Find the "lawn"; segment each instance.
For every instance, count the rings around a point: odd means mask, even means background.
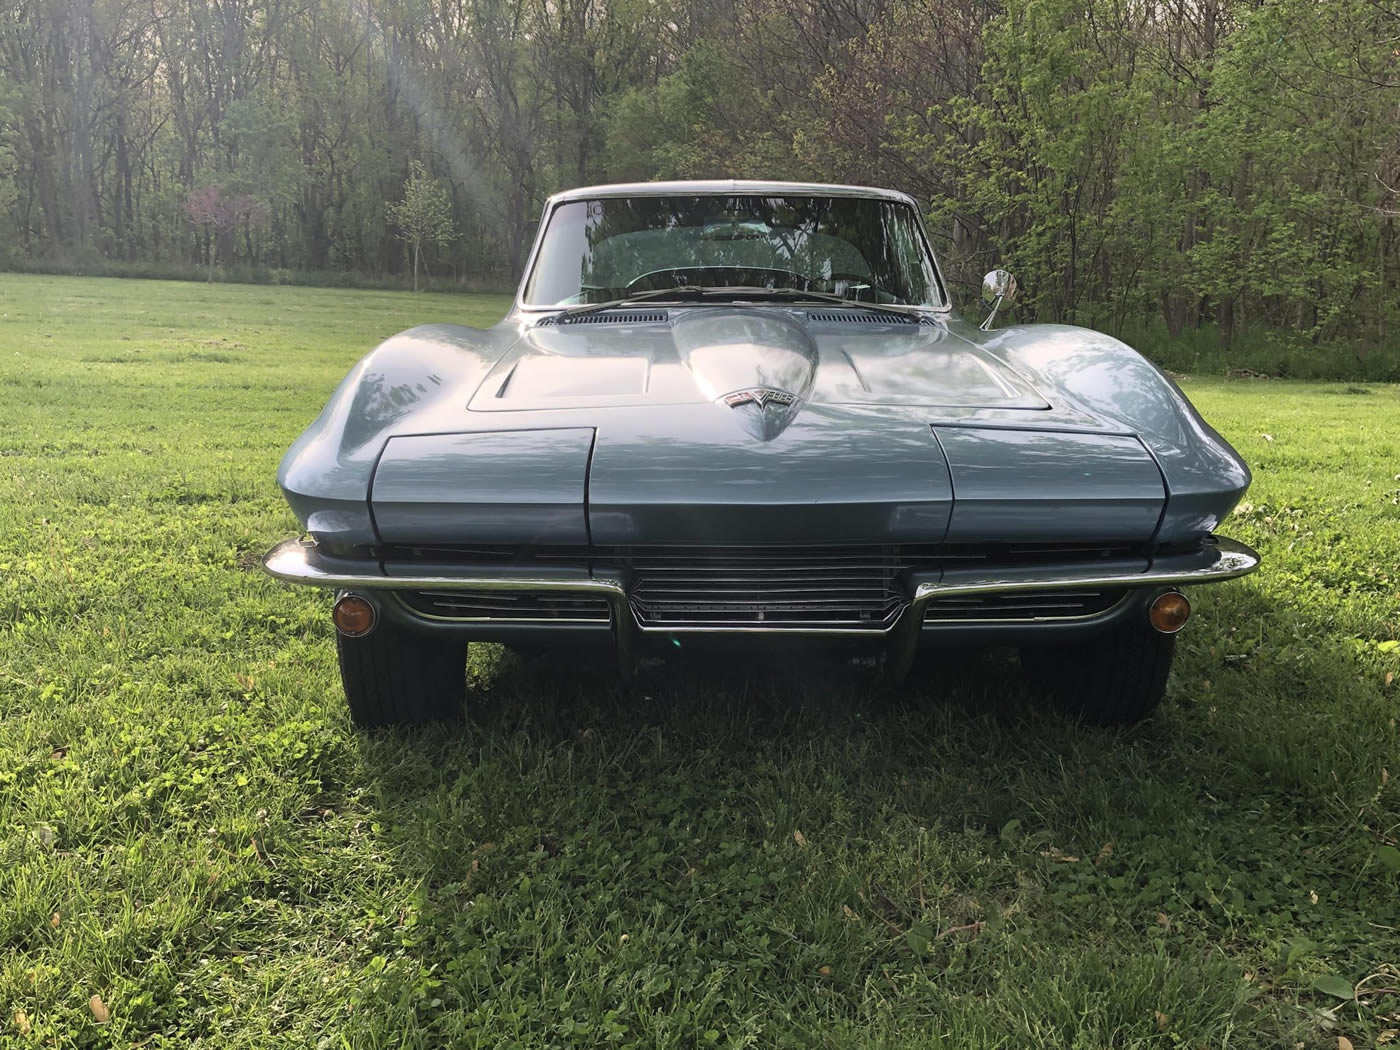
[[[256,569],[260,552],[298,529],[273,483],[277,459],[356,358],[382,337],[418,321],[493,322],[506,299],[0,275],[0,1035],[0,1046],[577,1047],[1324,1048],[1400,1043],[1400,387],[1184,380],[1187,392],[1255,467],[1256,484],[1226,531],[1262,549],[1266,568],[1254,578],[1198,591],[1166,703],[1154,723],[1125,733],[1080,728],[1042,707],[1006,653],[956,654],[923,662],[908,689],[890,698],[867,680],[748,661],[742,674],[682,658],[652,670],[631,696],[594,668],[474,649],[472,718],[464,725],[411,735],[363,736],[351,730],[340,691],[325,594],[277,585]]]

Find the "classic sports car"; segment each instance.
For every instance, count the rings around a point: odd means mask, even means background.
[[[311,540],[284,542],[265,557],[266,571],[283,580],[331,588],[342,680],[355,722],[367,726],[441,718],[463,705],[467,643],[481,639],[535,647],[595,643],[614,650],[625,675],[646,649],[807,641],[830,651],[879,653],[885,676],[898,681],[924,644],[1012,643],[1039,684],[1092,721],[1135,721],[1162,699],[1177,632],[1191,611],[1180,586],[1245,576],[1259,565],[1254,550],[1212,533],[1250,484],[1248,467],[1161,372],[1120,341],[1088,329],[1046,324],[990,328],[997,307],[1016,292],[1010,274],[993,270],[983,288],[991,309],[980,327],[957,319],[912,198],[892,191],[842,186],[722,181],[603,186],[551,197],[513,309],[490,330],[431,324],[393,336],[359,361],[282,461],[277,480]]]

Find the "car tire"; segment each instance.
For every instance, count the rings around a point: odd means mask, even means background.
[[[450,641],[405,631],[390,623],[381,622],[368,636],[350,637],[337,633],[337,651],[344,690],[354,725],[363,729],[426,724],[460,718],[465,700],[467,645],[459,641]]]
[[[1049,691],[1065,709],[1091,723],[1102,725],[1131,725],[1147,719],[1156,711],[1164,695],[1175,648],[1175,635],[1160,633],[1145,622],[1128,622],[1088,640],[1039,646],[1026,646],[1021,649],[1021,665],[1034,684]]]

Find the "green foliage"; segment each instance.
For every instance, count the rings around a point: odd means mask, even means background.
[[[386,211],[389,219],[400,231],[404,239],[415,245],[425,242],[441,244],[449,240],[453,233],[453,221],[451,212],[449,191],[440,181],[428,175],[421,162],[413,161],[410,168],[410,174],[405,183],[403,199],[387,205]]]
[[[240,0],[238,16],[213,17],[203,0],[169,0],[153,22],[145,7],[111,0],[52,0],[21,4],[0,21],[0,253],[5,265],[81,268],[137,264],[173,268],[216,255],[228,270],[345,271],[381,281],[425,267],[442,281],[506,286],[519,276],[544,197],[566,186],[655,177],[763,177],[894,185],[924,202],[949,275],[964,301],[974,301],[981,274],[999,264],[1017,272],[1024,297],[1012,318],[1069,321],[1118,333],[1162,324],[1173,338],[1210,331],[1228,352],[1277,332],[1285,343],[1391,353],[1400,323],[1400,149],[1393,132],[1400,99],[1395,10],[1372,0],[1212,0],[1161,7],[1116,0],[903,0],[818,5],[787,0],[462,0],[445,10],[423,0],[370,0],[352,9],[332,0]],[[450,183],[450,232],[405,253],[384,201],[404,202],[415,181]],[[192,191],[211,184],[268,205],[216,239],[192,227],[181,207]],[[1273,371],[1296,371],[1281,348]],[[418,176],[403,158],[423,158]]]
[[[1120,336],[1161,367],[1180,373],[1363,382],[1400,382],[1400,345],[1374,347],[1361,339],[1332,339],[1315,344],[1304,336],[1257,327],[1234,333],[1228,342],[1215,324],[1206,324],[1172,335],[1164,321],[1157,319],[1147,324],[1128,322]]]
[[[981,133],[972,158],[968,205],[1002,235],[1001,253],[1013,268],[1025,273],[1032,315],[1061,320],[1077,319],[1099,304],[1110,305],[1116,290],[1131,287],[1148,254],[1163,249],[1162,224],[1169,221],[1177,202],[1161,194],[1180,182],[1171,174],[1172,147],[1157,112],[1163,88],[1161,78],[1125,63],[1099,30],[1100,23],[1113,35],[1120,14],[1112,1],[1090,5],[1062,2],[1009,5],[1006,15],[990,24],[985,38],[988,56],[984,71],[988,100],[969,109],[966,120]],[[1123,181],[1152,195],[1125,201],[1121,189],[1103,178],[1105,168],[1121,170]],[[943,210],[960,208],[958,200],[943,199]]]
[[[607,129],[609,178],[626,179],[740,177],[782,179],[800,178],[804,172],[793,156],[790,135],[785,135],[780,109],[756,85],[741,57],[722,42],[700,40],[679,58],[678,69],[652,85],[632,89],[615,102]]]
[[[1297,326],[1310,336],[1355,327],[1356,316],[1372,320],[1378,334],[1398,317],[1394,283],[1383,278],[1390,225],[1384,215],[1398,155],[1377,129],[1394,119],[1400,84],[1394,53],[1396,15],[1360,0],[1325,5],[1285,0],[1254,7],[1227,41],[1211,73],[1211,106],[1199,123],[1198,156],[1212,187],[1202,198],[1205,221],[1222,231],[1221,244],[1198,244],[1192,258],[1202,292],[1217,299],[1255,288],[1279,305],[1265,308],[1301,310]]]
[[[719,661],[680,650],[624,696],[605,661],[531,659],[483,645],[469,668],[476,707],[466,725],[409,735],[359,736],[350,729],[337,678],[326,595],[275,584],[255,567],[265,547],[298,529],[273,480],[278,459],[362,351],[393,331],[431,320],[491,324],[509,299],[0,275],[0,721],[0,1045],[77,1047],[476,1046],[1122,1048],[1379,1045],[1399,1010],[1393,928],[1400,924],[1396,699],[1400,694],[1400,522],[1393,435],[1400,388],[1184,379],[1189,395],[1255,468],[1254,489],[1224,530],[1260,547],[1267,565],[1256,577],[1197,591],[1165,706],[1155,723],[1130,732],[1092,731],[1049,713],[1006,653],[934,652],[896,699],[877,694],[865,671],[816,659]]]
[[[1388,127],[1400,102],[1400,70],[1393,58],[1395,14],[1359,0],[1319,8],[1303,0],[1264,4],[1209,3],[1167,14],[1112,0],[1008,0],[976,36],[980,65],[966,84],[896,85],[866,105],[883,118],[883,133],[838,129],[867,146],[845,154],[850,165],[870,164],[871,149],[887,152],[927,190],[935,230],[949,232],[945,255],[956,281],[969,289],[994,262],[1017,271],[1024,294],[1020,316],[1082,323],[1116,332],[1159,314],[1173,335],[1212,323],[1227,347],[1239,328],[1291,330],[1320,343],[1344,336],[1374,349],[1387,348],[1400,308],[1393,224],[1400,156]],[[899,34],[869,33],[863,47],[883,69],[926,62],[938,39],[960,28],[946,16],[907,20]],[[827,80],[826,100],[838,107],[854,76]]]
[[[243,96],[231,101],[224,113],[224,130],[239,146],[236,167],[223,181],[230,192],[252,196],[277,207],[294,206],[303,180],[307,173],[296,151],[296,116],[281,99],[261,93],[257,96]]]

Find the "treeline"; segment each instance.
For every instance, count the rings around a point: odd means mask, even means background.
[[[232,275],[343,271],[381,279],[407,274],[411,258],[386,206],[400,198],[416,160],[451,193],[450,237],[423,247],[426,269],[440,284],[506,285],[520,272],[543,197],[564,186],[634,178],[738,176],[864,182],[901,187],[924,201],[948,271],[965,298],[993,264],[1015,270],[1025,292],[1019,315],[1105,326],[1215,327],[1225,342],[1243,325],[1315,341],[1386,347],[1400,324],[1400,9],[1393,0],[292,0],[0,0],[0,255],[16,266],[219,268]]]

